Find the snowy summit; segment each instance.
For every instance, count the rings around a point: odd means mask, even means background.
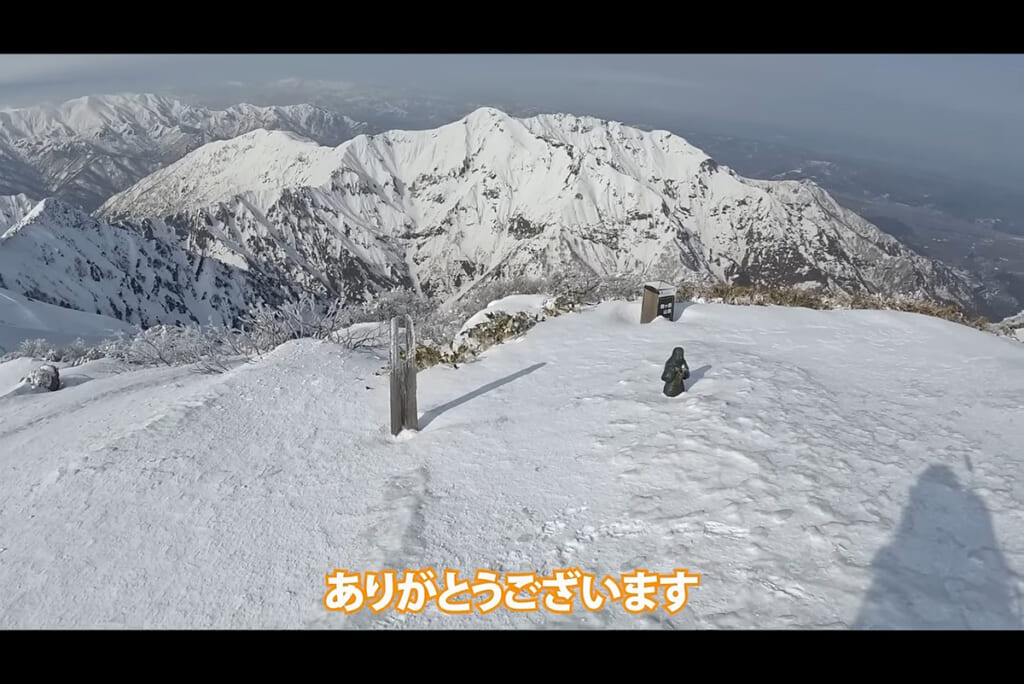
[[[0,397],[0,628],[90,627],[212,628],[393,627],[771,628],[804,627],[1020,628],[1024,549],[1024,466],[1021,436],[1024,347],[1012,341],[938,319],[906,313],[690,304],[678,319],[639,326],[637,303],[608,302],[595,309],[543,321],[517,342],[488,349],[477,363],[419,373],[420,431],[391,438],[388,429],[388,378],[376,374],[387,354],[304,340],[289,342],[261,360],[215,376],[168,368],[113,374],[104,360],[60,372],[71,386],[54,393]],[[682,567],[702,576],[681,612],[629,615],[620,603],[560,616],[547,610],[446,616],[432,604],[419,614],[364,609],[349,615],[324,610],[325,574],[342,567],[354,573],[449,567],[471,578],[476,570],[547,573],[577,567],[600,578],[644,569],[665,574]],[[665,397],[659,375],[669,352],[684,345],[692,373],[682,396]],[[27,369],[0,364],[0,382],[14,383]]]

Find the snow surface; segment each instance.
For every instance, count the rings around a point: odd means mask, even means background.
[[[58,367],[62,389],[79,385],[92,380],[95,375],[108,375],[124,370],[121,366],[112,360],[102,359],[84,363],[78,366],[72,366],[68,363],[44,361],[22,357],[0,364],[0,401],[24,394],[49,393],[49,390],[33,387],[25,381],[32,372],[47,364]]]
[[[131,325],[110,317],[69,309],[33,300],[0,287],[0,355],[15,350],[23,340],[43,338],[55,345],[67,344],[79,337],[87,343],[94,344],[113,337],[120,331],[128,332],[133,329]]]
[[[418,378],[421,431],[389,436],[386,350],[350,352],[335,344],[299,340],[223,375],[200,375],[184,367],[113,374],[103,366],[82,366],[90,381],[55,392],[0,400],[0,627],[403,627],[772,628],[801,627],[1021,627],[1021,572],[1024,568],[1024,348],[1015,342],[941,320],[908,313],[690,305],[673,321],[639,325],[639,303],[612,303],[542,322],[516,342],[491,348],[474,364],[426,369]],[[548,611],[447,617],[431,605],[419,615],[326,612],[324,574],[338,567],[357,572],[412,568],[546,572],[568,566],[599,574],[684,567],[703,576],[681,613],[630,616],[618,606],[560,617]],[[671,399],[661,395],[661,367],[675,345],[684,345],[692,375],[684,395]]]

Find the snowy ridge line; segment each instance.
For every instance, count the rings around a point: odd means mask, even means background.
[[[603,301],[636,300],[638,278],[620,277],[601,282],[572,280],[542,283],[538,281],[519,283],[529,291],[548,294],[512,294],[515,283],[495,283],[474,293],[475,297],[437,309],[400,293],[381,299],[374,307],[360,312],[336,308],[319,312],[308,297],[304,304],[275,311],[265,310],[250,316],[245,330],[188,327],[183,329],[163,326],[136,332],[124,340],[107,340],[93,347],[79,339],[64,347],[45,342],[47,337],[68,340],[82,336],[58,329],[54,332],[6,327],[0,314],[0,338],[22,335],[21,348],[0,356],[0,361],[28,356],[75,365],[91,359],[117,358],[131,364],[195,365],[207,372],[224,372],[233,357],[242,356],[251,359],[295,336],[330,340],[352,349],[387,346],[387,317],[405,311],[428,333],[420,339],[415,356],[420,370],[439,364],[455,366],[473,360],[490,347],[521,336],[537,323],[566,313],[577,312]],[[846,309],[891,310],[928,315],[1022,341],[1020,321],[1013,318],[992,325],[983,319],[969,319],[958,310],[910,301],[889,301],[879,298],[822,297],[801,290],[767,290],[690,283],[679,286],[676,305],[677,313],[692,303],[719,303],[762,306],[769,305],[835,310]],[[123,323],[49,306],[63,318],[78,316],[102,324],[107,338]],[[471,315],[474,305],[484,307]]]
[[[309,104],[278,106],[258,106],[242,103],[220,110],[190,105],[172,98],[150,94],[117,94],[81,97],[63,103],[0,111],[0,194],[24,193],[35,198],[53,196],[91,211],[116,192],[208,142],[236,137],[254,129],[283,130],[333,146],[365,130],[367,125],[333,110]]]
[[[17,194],[6,196],[0,196],[0,237],[11,227],[23,219],[36,204],[27,196],[23,194]]]
[[[591,117],[552,113],[519,120],[493,108],[480,108],[459,121],[431,130],[360,135],[330,148],[277,131],[259,130],[200,148],[106,201],[97,216],[137,231],[160,235],[185,247],[309,289],[358,301],[368,292],[406,286],[440,298],[452,297],[486,278],[541,277],[571,268],[603,275],[644,271],[675,282],[700,277],[737,284],[900,296],[975,309],[981,302],[972,277],[916,254],[857,215],[841,207],[823,189],[807,181],[760,181],[739,176],[681,138],[664,131],[645,131]]]

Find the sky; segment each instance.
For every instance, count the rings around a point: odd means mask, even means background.
[[[770,54],[491,54],[115,55],[0,55],[0,106],[26,106],[44,99],[62,99],[105,92],[156,91],[172,87],[196,87],[229,81],[255,83],[287,78],[336,80],[399,90],[412,88],[439,95],[476,99],[499,98],[544,108],[614,117],[630,123],[702,120],[734,134],[779,132],[800,138],[883,154],[892,153],[934,164],[961,163],[983,171],[1024,175],[1024,55],[923,54]]]

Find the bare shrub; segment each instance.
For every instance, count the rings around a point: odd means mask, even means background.
[[[329,336],[330,340],[348,349],[353,350],[368,348],[376,348],[387,346],[390,341],[390,327],[385,321],[380,323],[356,324],[337,331]]]

